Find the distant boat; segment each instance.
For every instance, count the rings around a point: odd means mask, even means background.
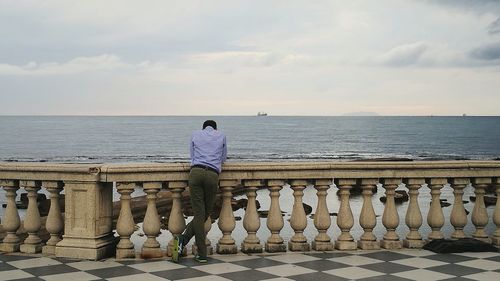
[[[267,113],[262,111],[260,112],[259,113],[258,111],[257,116],[267,116]]]
[[[467,115],[465,113],[461,116],[463,117],[466,117]]]

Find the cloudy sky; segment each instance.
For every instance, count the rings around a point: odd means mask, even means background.
[[[376,112],[382,115],[500,115],[500,0],[444,0],[254,1],[122,1],[82,1],[0,0],[0,114],[157,115],[253,115],[260,110],[275,115],[340,115],[352,112]]]

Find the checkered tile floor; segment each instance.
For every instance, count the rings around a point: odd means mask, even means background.
[[[209,264],[200,264],[194,261],[191,256],[186,257],[178,265],[165,259],[155,260],[108,260],[95,262],[89,261],[81,261],[14,254],[0,254],[0,280],[139,280],[143,281],[156,280],[182,280],[186,281],[205,280],[355,280],[500,280],[500,253],[481,253],[439,254],[423,250],[402,250],[394,251],[321,252],[247,255],[242,254],[226,256],[216,255],[209,258]]]

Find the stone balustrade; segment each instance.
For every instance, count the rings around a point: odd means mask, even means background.
[[[491,218],[497,229],[488,233],[486,227],[490,219],[484,202],[485,190],[491,186],[496,187],[496,196],[500,198],[500,161],[435,161],[431,162],[350,162],[226,163],[220,176],[220,189],[222,197],[222,208],[216,225],[207,220],[205,231],[217,226],[222,234],[215,246],[207,239],[207,245],[222,254],[290,251],[326,251],[335,250],[421,248],[425,242],[422,232],[425,217],[430,230],[426,236],[427,240],[446,238],[457,239],[466,237],[464,229],[469,223],[474,226],[472,237],[500,246],[500,199],[496,203]],[[0,251],[51,254],[60,257],[96,259],[114,255],[118,258],[132,258],[139,254],[131,238],[135,225],[131,204],[131,194],[139,187],[146,195],[147,205],[142,228],[146,238],[139,253],[144,257],[159,257],[171,255],[172,241],[163,250],[158,242],[160,231],[160,215],[157,208],[158,193],[163,190],[171,191],[172,205],[168,220],[168,231],[173,235],[182,233],[186,226],[181,197],[188,188],[187,180],[189,168],[188,163],[162,164],[82,164],[16,163],[0,163],[0,185],[4,190],[7,204],[0,222],[2,225]],[[235,240],[236,222],[231,203],[233,189],[244,186],[248,200],[242,224],[247,234]],[[312,186],[316,191],[317,202],[313,223],[317,235],[309,240],[304,234],[308,222],[303,205],[304,189]],[[44,188],[50,195],[50,209],[44,226],[50,235],[49,241],[42,241],[38,234],[42,225],[37,203],[37,194]],[[386,197],[381,223],[385,233],[378,238],[374,233],[377,222],[374,206],[373,191],[378,186],[382,187]],[[256,205],[257,190],[268,189],[269,211],[265,226],[261,224]],[[289,222],[283,219],[280,198],[284,188],[293,190],[293,207]],[[444,216],[440,200],[443,188],[449,184],[453,190],[454,201],[450,217]],[[472,184],[476,199],[469,221],[463,203],[464,188]],[[408,189],[409,201],[404,215],[399,213],[395,201],[396,189]],[[362,206],[358,217],[353,215],[351,191],[356,185],[362,188]],[[21,189],[28,193],[28,207],[21,222],[15,199]],[[425,189],[430,189],[431,203],[427,214],[422,213],[418,195]],[[113,187],[119,194],[121,206],[115,232],[113,228]],[[339,205],[337,210],[328,210],[327,194],[338,191]],[[288,222],[294,234],[288,239],[284,239],[281,232]],[[446,221],[455,229],[449,238],[441,231]],[[262,227],[267,227],[270,234],[266,239],[259,239],[257,234]],[[358,224],[363,231],[360,237],[354,237],[352,230]],[[397,229],[403,223],[409,228],[403,236]],[[65,193],[64,210],[59,204],[59,195]],[[341,232],[334,238],[328,231],[333,227]],[[332,223],[331,211],[338,211],[336,224]],[[21,241],[19,233],[22,227],[28,236]],[[238,246],[236,240],[243,241]]]

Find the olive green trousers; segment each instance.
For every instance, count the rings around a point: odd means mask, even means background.
[[[191,222],[187,225],[186,229],[183,234],[184,244],[185,245],[190,241],[193,236],[195,237],[195,243],[197,247],[198,255],[203,257],[207,257],[207,250],[205,242],[206,238],[204,227],[205,222],[210,215],[212,213],[218,187],[219,175],[213,171],[203,169],[201,168],[195,167],[191,169],[189,176],[190,200],[194,215],[194,217]]]

